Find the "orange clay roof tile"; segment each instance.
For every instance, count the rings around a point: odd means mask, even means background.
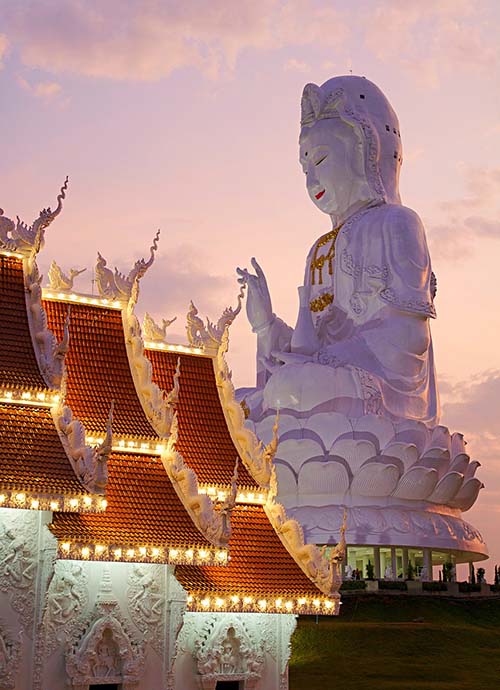
[[[155,456],[130,455],[122,453],[112,453],[108,461],[107,507],[105,513],[91,514],[63,513],[54,514],[50,529],[59,540],[65,540],[92,543],[162,546],[166,544],[177,548],[188,547],[206,548],[211,545],[196,528],[177,495],[167,475],[160,458]]]
[[[185,354],[181,354],[180,386],[178,410],[179,438],[176,447],[183,457],[187,465],[194,470],[200,483],[213,484],[229,484],[233,474],[235,461],[238,454],[230,435],[220,401],[211,358]],[[175,353],[155,350],[146,350],[146,354],[153,365],[153,381],[161,388],[169,391],[172,387],[172,380],[179,355]],[[255,488],[259,486],[240,462],[238,485]]]
[[[256,595],[281,594],[284,596],[298,594],[302,596],[317,596],[318,590],[306,576],[286,550],[270,523],[262,506],[237,505],[231,516],[232,534],[229,545],[230,559],[227,566],[222,568],[211,566],[190,566],[180,565],[176,567],[176,578],[187,591],[218,592],[235,594]]]
[[[87,492],[78,481],[69,462],[58,435],[49,409],[15,404],[0,404],[0,484],[2,488],[28,491],[46,494],[83,494]]]
[[[114,400],[113,423],[113,433],[118,436],[135,435],[149,437],[157,436],[146,417],[136,393],[126,351],[121,311],[76,304],[71,306],[70,327],[70,345],[66,360],[68,371],[68,387],[67,403],[89,433],[102,433],[106,427],[110,405]],[[58,338],[62,338],[64,321],[67,313],[67,304],[51,301],[44,301],[44,307],[47,313],[49,326]]]
[[[11,257],[0,256],[0,385],[24,388],[39,387],[47,387],[39,370],[33,348],[26,308],[23,269],[23,260]]]

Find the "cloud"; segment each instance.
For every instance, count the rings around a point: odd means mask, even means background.
[[[224,308],[237,299],[238,287],[234,277],[218,275],[207,268],[212,264],[210,257],[194,245],[181,245],[157,257],[149,275],[145,276],[141,283],[141,296],[138,310],[144,309],[159,318],[178,316],[178,322],[174,325],[183,327],[186,314],[191,300],[195,303],[202,317],[209,316],[213,321],[220,316]]]
[[[500,445],[500,370],[491,370],[476,375],[468,380],[453,384],[449,384],[440,388],[443,399],[443,418],[454,428],[467,431],[467,433],[475,437],[496,441]]]
[[[3,67],[3,60],[6,55],[8,47],[8,43],[7,36],[3,34],[0,34],[0,69],[4,68]]]
[[[284,71],[292,71],[304,73],[310,70],[308,65],[305,62],[292,58],[286,61],[284,65]]]
[[[466,381],[459,382],[454,385],[440,386],[440,391],[443,399],[442,422],[452,430],[464,433],[468,452],[474,460],[478,460],[483,465],[477,473],[486,488],[480,495],[479,501],[474,509],[475,513],[481,514],[483,524],[489,524],[491,520],[491,512],[499,510],[500,486],[500,370],[481,372]],[[500,545],[496,545],[497,552]]]
[[[340,43],[345,35],[336,10],[329,7],[313,7],[303,0],[294,0],[285,4],[275,0],[239,0],[236,4],[223,0],[192,0],[188,3],[160,0],[108,0],[104,3],[97,0],[64,0],[40,0],[36,3],[19,0],[3,7],[0,16],[25,65],[57,73],[65,72],[117,79],[155,80],[164,77],[180,67],[194,66],[212,78],[233,67],[239,55],[248,48],[274,49],[289,45],[304,45],[331,36],[331,29],[336,26],[336,43]]]
[[[430,227],[429,238],[433,256],[442,259],[457,260],[469,255],[475,243],[479,240],[500,240],[500,168],[485,168],[469,167],[464,169],[464,180],[465,192],[460,198],[439,203],[438,209],[444,216],[444,220]]]
[[[62,3],[58,0],[16,0],[16,3],[0,3],[0,22],[25,65],[54,73],[75,73],[93,77],[123,80],[154,80],[162,78],[183,67],[194,67],[209,77],[215,78],[233,69],[239,56],[247,50],[273,51],[288,47],[312,46],[327,51],[323,58],[334,58],[355,38],[356,45],[366,46],[373,56],[385,63],[395,62],[424,85],[436,87],[442,77],[457,69],[483,73],[490,71],[500,60],[500,47],[485,39],[486,32],[492,30],[487,7],[473,9],[469,0],[422,0],[417,4],[391,0],[364,4],[362,13],[358,5],[304,0],[239,0],[233,3],[226,0],[191,0],[187,2],[175,0],[66,0]],[[298,68],[302,61],[291,59],[289,68]]]
[[[23,88],[35,96],[45,101],[49,101],[54,99],[62,94],[62,86],[58,83],[54,81],[41,81],[37,83],[31,83],[23,78],[19,78],[18,81],[22,88]]]
[[[474,8],[468,0],[422,0],[418,3],[403,3],[398,0],[386,0],[373,5],[373,9],[365,15],[363,24],[367,46],[378,59],[385,63],[395,61],[405,70],[411,73],[416,81],[423,86],[436,88],[443,77],[457,70],[478,74],[489,74],[500,61],[500,46],[496,43],[492,44],[486,37],[491,28],[486,3],[483,8]]]

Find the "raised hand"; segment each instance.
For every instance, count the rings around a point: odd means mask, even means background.
[[[258,331],[266,325],[271,323],[273,316],[271,299],[266,279],[263,271],[255,258],[251,258],[251,264],[256,274],[251,273],[246,269],[237,268],[237,272],[239,276],[238,282],[248,285],[248,292],[246,306],[248,319],[254,331]]]

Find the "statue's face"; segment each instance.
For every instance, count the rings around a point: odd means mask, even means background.
[[[300,139],[300,162],[306,176],[306,185],[310,198],[319,209],[337,219],[344,219],[347,211],[357,204],[366,200],[362,197],[370,196],[365,175],[362,145],[352,127],[338,118],[320,120],[311,127],[303,129]]]

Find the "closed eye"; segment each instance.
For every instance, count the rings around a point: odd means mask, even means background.
[[[321,164],[327,157],[327,154],[323,155],[318,161],[316,161],[315,165],[317,166]]]

